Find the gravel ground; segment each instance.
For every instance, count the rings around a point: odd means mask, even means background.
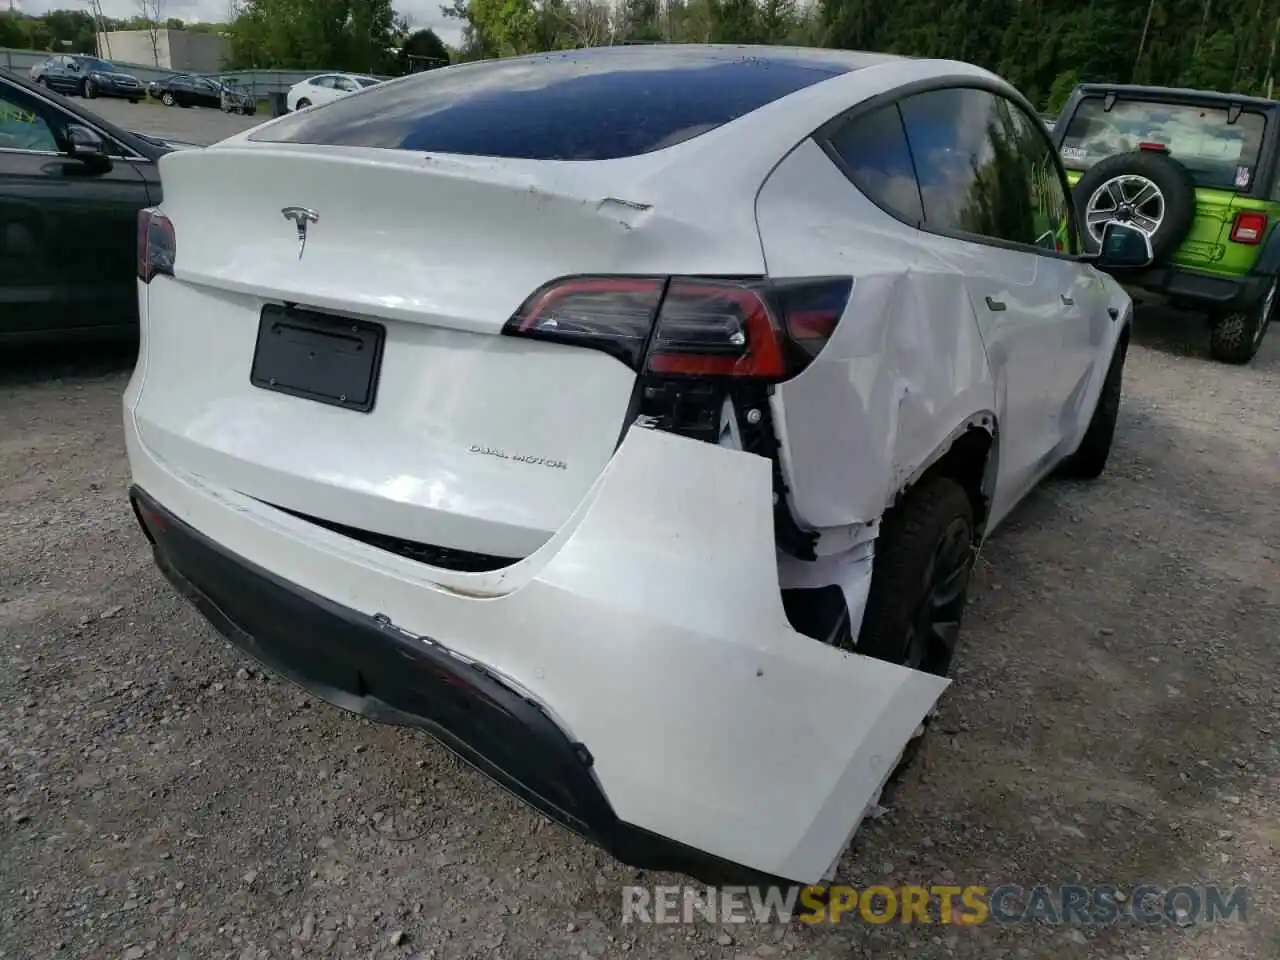
[[[261,113],[249,117],[233,114],[225,114],[217,109],[165,107],[153,101],[146,101],[136,105],[125,100],[99,99],[78,102],[123,129],[205,145],[221,140],[271,119],[269,115]]]
[[[119,404],[132,356],[9,357],[0,372],[0,640],[0,957],[149,957],[608,958],[863,957],[1152,960],[1273,959],[1280,954],[1276,727],[1280,724],[1280,523],[1274,505],[1279,448],[1280,332],[1250,368],[1229,368],[1204,359],[1204,332],[1188,322],[1142,315],[1112,469],[1096,485],[1050,484],[1032,497],[986,548],[953,684],[918,757],[878,818],[861,831],[839,874],[844,882],[973,883],[1249,884],[1248,921],[1180,926],[871,926],[621,926],[621,885],[676,880],[638,875],[520,806],[422,735],[355,719],[259,672],[222,642],[160,579],[126,505]]]

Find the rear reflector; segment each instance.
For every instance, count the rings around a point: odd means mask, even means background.
[[[1165,153],[1169,153],[1167,145],[1155,142],[1141,142],[1138,147],[1140,151]]]
[[[537,290],[505,325],[503,333],[603,350],[623,361],[636,372],[663,376],[742,378],[775,382],[797,376],[827,342],[847,305],[853,281],[849,278],[809,278],[779,281],[686,277],[564,277]]]
[[[1250,211],[1241,211],[1236,216],[1231,231],[1230,237],[1233,242],[1249,245],[1256,245],[1262,242],[1267,227],[1268,219],[1265,213]]]
[[[140,210],[138,217],[138,255],[137,276],[144,283],[149,284],[154,277],[160,275],[172,276],[176,254],[176,235],[171,221],[155,207]]]

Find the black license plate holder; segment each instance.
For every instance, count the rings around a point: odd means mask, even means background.
[[[344,318],[295,307],[267,304],[262,309],[250,378],[255,387],[364,413],[372,411],[375,404],[385,339],[385,326],[367,321]]]

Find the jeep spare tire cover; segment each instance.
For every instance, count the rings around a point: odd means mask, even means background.
[[[1194,183],[1189,170],[1165,153],[1142,150],[1110,156],[1099,161],[1083,174],[1072,193],[1085,229],[1087,249],[1094,252],[1098,247],[1098,237],[1092,232],[1110,220],[1136,226],[1149,234],[1154,260],[1160,262],[1171,256],[1192,228],[1196,204]]]

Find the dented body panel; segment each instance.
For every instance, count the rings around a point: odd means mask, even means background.
[[[815,142],[806,139],[774,170],[758,195],[757,215],[768,271],[784,276],[808,273],[853,274],[855,287],[841,324],[816,361],[798,377],[778,386],[773,403],[784,442],[785,469],[793,511],[803,523],[838,535],[842,528],[877,521],[898,495],[970,428],[989,433],[996,461],[985,532],[989,533],[1042,478],[1077,447],[1094,409],[1108,361],[1124,325],[1109,317],[1107,307],[1128,310],[1128,299],[1112,280],[1073,261],[938,237],[906,227],[856,191]],[[985,309],[988,296],[1009,306],[1000,313]]]
[[[863,197],[810,138],[823,124],[866,99],[923,80],[996,82],[974,66],[858,55],[860,67],[793,93],[701,135],[636,156],[588,162],[525,160],[254,141],[271,123],[208,148],[164,157],[164,213],[176,235],[173,271],[139,286],[143,345],[124,403],[126,444],[137,490],[243,565],[365,618],[382,617],[410,641],[434,644],[499,681],[551,721],[565,746],[582,747],[591,780],[613,815],[638,830],[777,878],[809,883],[825,878],[948,681],[815,641],[788,622],[782,591],[838,585],[854,639],[864,615],[885,511],[956,443],[982,436],[985,534],[1082,438],[1130,306],[1116,285],[1076,263],[931,237],[894,220]],[[831,279],[853,287],[833,334],[797,376],[710,385],[721,430],[702,440],[655,429],[644,404],[665,397],[644,365],[594,347],[505,335],[510,320],[546,284],[582,275],[655,283],[666,297],[679,278]],[[284,304],[384,330],[376,404],[362,413],[259,387],[249,378],[272,306]],[[662,307],[654,304],[639,335],[606,309],[587,317],[651,348]],[[282,207],[316,212],[301,246]],[[598,57],[688,57],[683,51],[621,49]],[[318,693],[349,709],[357,701],[323,687]],[[379,87],[385,93],[427,81],[408,77]],[[983,312],[988,296],[1008,302],[1006,313]]]

